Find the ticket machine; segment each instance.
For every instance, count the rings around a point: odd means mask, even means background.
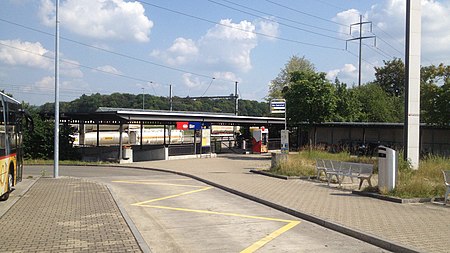
[[[252,134],[252,151],[255,153],[267,153],[268,151],[268,131],[269,130],[264,127],[262,127],[257,129],[253,129]]]

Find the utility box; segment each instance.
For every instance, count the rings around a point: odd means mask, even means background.
[[[269,130],[264,127],[260,127],[262,128],[254,129],[252,132],[252,152],[255,153],[267,153],[268,151],[268,136],[269,132],[267,131]]]
[[[398,169],[397,152],[393,149],[383,146],[379,146],[378,149],[378,186],[380,190],[387,191],[392,191],[395,187],[398,174]]]

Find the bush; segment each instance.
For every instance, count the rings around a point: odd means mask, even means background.
[[[403,160],[399,158],[399,175],[396,187],[392,192],[387,194],[404,198],[413,198],[436,197],[442,197],[445,192],[445,188],[442,170],[449,170],[450,159],[433,155],[431,155],[424,158],[420,161],[418,170],[412,170],[407,162],[400,162]]]

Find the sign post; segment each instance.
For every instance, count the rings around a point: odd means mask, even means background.
[[[287,123],[286,104],[286,100],[284,99],[275,99],[271,100],[270,105],[271,113],[276,114],[280,113],[284,113],[285,122],[285,126],[284,130],[281,131],[281,153],[286,154],[290,153],[289,152],[289,130],[287,130]]]

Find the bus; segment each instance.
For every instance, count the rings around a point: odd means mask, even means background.
[[[1,92],[0,93],[0,170],[0,200],[3,201],[8,199],[11,191],[18,182],[22,181],[23,165],[23,158],[22,135],[24,121],[27,119],[24,112],[21,107],[21,103],[9,96]]]

